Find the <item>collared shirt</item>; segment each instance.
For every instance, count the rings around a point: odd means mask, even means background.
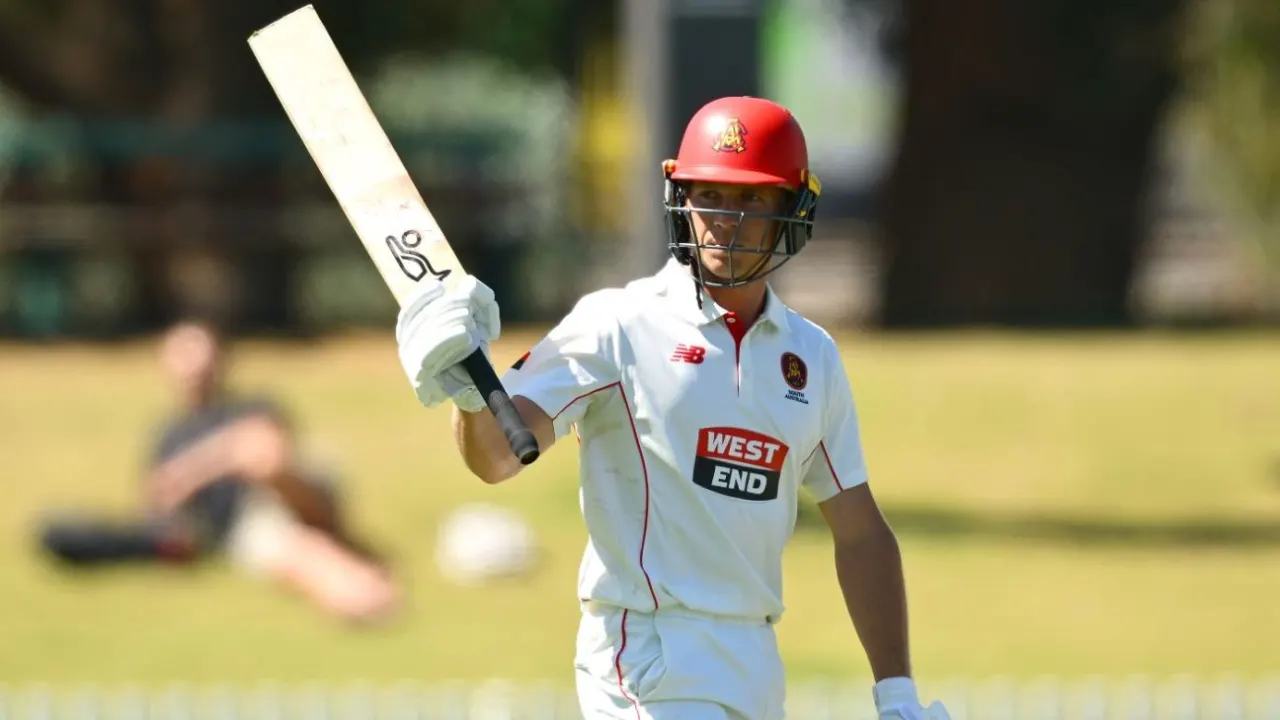
[[[206,406],[187,410],[166,420],[158,435],[151,452],[150,467],[155,468],[236,422],[255,416],[265,416],[283,424],[289,424],[287,414],[281,406],[267,398],[240,397],[228,396]],[[248,481],[238,475],[228,475],[212,480],[197,490],[177,512],[196,523],[208,543],[215,546],[222,543],[238,516],[243,502],[251,486]]]
[[[585,296],[565,318],[502,377],[508,392],[528,398],[553,418],[557,439],[577,430],[580,460],[580,502],[589,537],[578,577],[581,599],[642,611],[673,607],[725,616],[776,621],[783,612],[781,565],[784,547],[794,530],[801,486],[819,501],[868,481],[854,401],[836,344],[828,333],[784,305],[770,288],[761,317],[743,332],[740,319],[705,297],[700,309],[690,269],[672,260],[658,274]]]

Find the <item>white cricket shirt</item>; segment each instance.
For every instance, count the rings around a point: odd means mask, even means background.
[[[868,480],[854,402],[835,342],[824,330],[783,305],[770,288],[763,315],[742,335],[737,318],[706,298],[700,310],[690,269],[671,260],[659,273],[618,288],[591,293],[502,377],[509,394],[526,396],[553,418],[557,439],[576,429],[580,455],[580,502],[589,537],[579,573],[579,598],[645,612],[672,606],[713,614],[776,622],[784,610],[781,584],[783,547],[793,533],[801,485],[820,501]]]

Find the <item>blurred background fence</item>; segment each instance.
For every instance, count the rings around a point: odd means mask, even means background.
[[[181,718],[188,720],[540,720],[582,720],[574,693],[552,684],[522,684],[494,681],[474,684],[446,683],[427,685],[416,683],[321,685],[194,686],[178,685],[153,690],[134,687],[16,688],[0,693],[0,712],[13,720],[141,720],[148,717]],[[1073,681],[1050,678],[1021,682],[998,678],[981,681],[954,680],[938,684],[939,693],[955,720],[1273,720],[1280,717],[1280,680],[1247,682],[1232,678],[1209,682],[1186,678],[1090,678]],[[827,684],[814,682],[792,686],[788,699],[788,716],[813,720],[874,720],[875,714],[866,697],[869,683]]]

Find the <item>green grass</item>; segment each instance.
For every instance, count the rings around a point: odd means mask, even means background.
[[[1134,336],[1017,336],[961,334],[916,337],[850,336],[842,340],[858,400],[874,486],[902,537],[908,570],[916,664],[925,674],[1258,673],[1280,669],[1280,339],[1276,335]],[[584,534],[578,517],[573,443],[558,446],[521,478],[503,487],[486,487],[466,475],[449,442],[446,410],[423,411],[406,388],[389,335],[305,345],[245,345],[235,375],[241,387],[273,389],[294,408],[304,432],[348,473],[356,520],[394,553],[411,594],[411,611],[393,627],[363,633],[333,626],[300,602],[217,567],[169,572],[135,570],[69,578],[44,565],[32,552],[31,523],[45,509],[73,506],[127,508],[137,491],[137,474],[148,433],[167,402],[151,365],[150,347],[0,347],[0,453],[4,498],[0,513],[0,680],[56,682],[540,678],[568,681],[576,616],[574,585]],[[861,676],[867,668],[836,587],[827,539],[809,512],[787,555],[787,613],[778,630],[793,679]],[[443,582],[433,566],[434,527],[451,507],[483,498],[527,511],[545,545],[545,566],[527,584],[463,590]],[[505,364],[529,338],[513,332],[494,358]]]

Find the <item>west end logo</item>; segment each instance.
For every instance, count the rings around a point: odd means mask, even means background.
[[[781,471],[789,448],[779,440],[753,431],[729,427],[712,427],[700,429],[692,479],[695,484],[712,492],[741,500],[756,501],[774,500],[778,496]]]
[[[781,357],[780,365],[783,378],[789,389],[786,395],[788,399],[807,405],[808,402],[803,392],[808,383],[808,373],[806,364],[799,356],[791,352],[784,352]]]

